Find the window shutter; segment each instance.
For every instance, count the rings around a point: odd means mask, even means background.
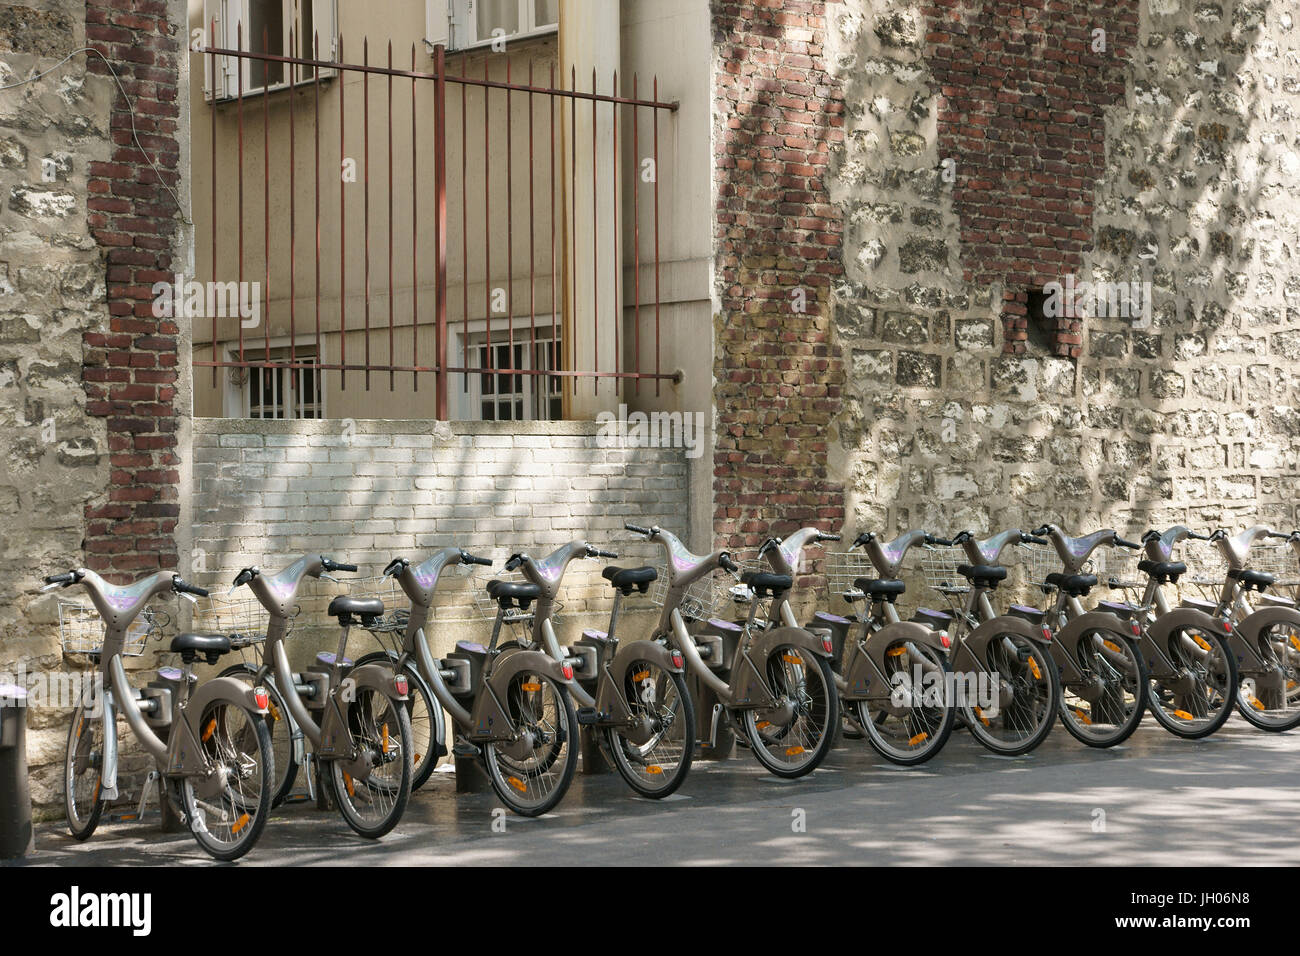
[[[437,45],[449,46],[451,14],[450,8],[450,0],[425,0],[426,24],[424,40],[430,50]]]

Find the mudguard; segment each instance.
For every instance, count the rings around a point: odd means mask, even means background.
[[[1196,608],[1176,608],[1160,616],[1146,627],[1141,645],[1151,678],[1164,678],[1176,676],[1170,656],[1169,644],[1173,635],[1185,629],[1194,629],[1225,638],[1231,638],[1231,630],[1225,630],[1222,622]]]
[[[1234,626],[1233,634],[1229,641],[1230,646],[1238,658],[1240,673],[1245,674],[1266,672],[1273,673],[1273,668],[1269,667],[1259,655],[1258,651],[1260,635],[1267,629],[1278,624],[1286,624],[1300,630],[1300,610],[1287,607],[1268,607],[1254,611]]]
[[[638,661],[648,661],[670,673],[684,673],[684,667],[676,666],[673,661],[673,651],[656,641],[641,640],[622,645],[606,669],[607,679],[601,679],[596,702],[596,709],[611,716],[615,720],[628,720],[631,715],[622,691],[625,685],[625,679],[632,664]]]
[[[747,649],[738,655],[733,669],[731,685],[733,705],[739,708],[762,707],[769,706],[774,702],[766,680],[768,660],[777,647],[792,646],[829,660],[832,655],[819,636],[802,628],[783,626],[764,631],[757,635]]]
[[[986,649],[994,638],[1008,633],[1023,637],[1045,647],[1051,644],[1050,632],[1024,619],[1009,615],[1002,615],[983,622],[963,639],[961,648],[954,657],[954,668],[959,671],[984,671],[987,666]]]
[[[891,671],[886,662],[886,654],[892,648],[907,642],[931,648],[942,656],[947,656],[948,650],[943,641],[948,635],[916,622],[895,622],[871,633],[867,636],[865,650],[858,646],[846,647],[844,659],[845,697],[849,699],[884,699],[890,696],[892,688],[886,675]]]
[[[394,686],[394,671],[391,665],[372,663],[354,667],[342,681],[336,693],[330,693],[321,722],[321,741],[316,753],[323,758],[351,759],[352,753],[352,735],[347,726],[344,705],[354,699],[358,689],[365,688],[395,700],[407,700],[407,695],[397,695]],[[369,769],[361,765],[349,766],[349,772],[359,779],[366,779]]]
[[[1077,683],[1083,680],[1083,675],[1077,666],[1079,644],[1084,635],[1097,630],[1111,631],[1127,640],[1135,640],[1139,638],[1130,625],[1114,613],[1099,611],[1089,611],[1069,621],[1056,632],[1054,639],[1055,651],[1053,658],[1061,669],[1061,684]]]
[[[468,735],[471,740],[478,742],[509,740],[513,734],[513,725],[503,703],[507,695],[511,680],[521,672],[538,673],[550,677],[567,690],[573,682],[565,677],[562,664],[541,651],[519,650],[497,657],[490,677],[476,696]]]
[[[194,726],[196,721],[201,721],[207,705],[215,701],[225,701],[242,706],[259,715],[266,715],[268,710],[258,705],[252,686],[233,677],[217,677],[199,685],[189,699],[183,712],[184,718],[178,731],[170,736],[167,764],[167,773],[174,775],[205,775],[209,769],[201,744],[206,728]]]

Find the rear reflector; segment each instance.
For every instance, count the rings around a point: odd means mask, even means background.
[[[833,646],[831,638],[825,635],[822,639],[822,645],[825,652],[829,654],[833,652]]]
[[[397,675],[394,679],[394,689],[399,696],[405,696],[408,692],[408,681],[406,675]]]
[[[939,638],[941,645],[945,648],[951,648],[951,639],[947,633],[940,632]]]
[[[573,679],[574,671],[572,665],[566,662],[566,663],[561,664],[561,670],[565,681]]]
[[[671,656],[672,665],[676,668],[684,668],[684,658],[681,651],[674,650]]]
[[[266,689],[260,687],[253,690],[256,706],[262,710],[267,710],[269,706],[269,695]],[[275,718],[278,720],[278,713]]]

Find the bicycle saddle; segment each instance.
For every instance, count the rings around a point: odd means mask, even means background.
[[[1187,571],[1186,563],[1173,561],[1157,562],[1145,559],[1138,563],[1138,570],[1157,580],[1162,584],[1171,583],[1176,583],[1179,577]]]
[[[329,616],[343,617],[353,615],[359,616],[364,618],[381,616],[384,612],[384,606],[382,600],[378,598],[357,598],[341,595],[334,598],[328,607],[327,612]]]
[[[1090,589],[1098,584],[1098,576],[1091,574],[1081,574],[1065,575],[1061,573],[1053,573],[1046,576],[1046,583],[1057,586],[1060,590],[1071,596],[1078,597],[1085,596],[1089,593]]]
[[[872,579],[861,577],[854,580],[854,588],[869,596],[874,602],[882,599],[894,602],[897,596],[905,592],[905,582],[898,579]]]
[[[969,580],[976,586],[992,589],[996,588],[997,583],[1006,579],[1008,573],[1006,568],[998,565],[970,565],[962,564],[957,567],[957,571]]]
[[[614,588],[620,590],[625,596],[631,594],[633,589],[639,589],[641,593],[645,593],[648,589],[650,583],[656,580],[658,576],[657,570],[651,566],[645,566],[634,568],[622,568],[615,566],[605,566],[602,571],[602,577],[606,578]]]
[[[1276,579],[1274,575],[1264,572],[1247,569],[1229,569],[1228,577],[1237,579],[1241,582],[1243,589],[1248,591],[1254,589],[1262,592],[1273,584]]]
[[[793,581],[792,576],[767,572],[753,571],[747,571],[742,574],[741,581],[755,591],[758,595],[763,596],[768,592],[777,593],[788,591],[793,587]]]
[[[231,648],[231,641],[229,637],[224,635],[192,633],[181,633],[174,637],[170,645],[170,650],[174,652],[194,652],[219,655],[229,652]]]
[[[507,601],[514,600],[518,602],[521,608],[539,597],[541,593],[540,586],[527,582],[519,582],[494,579],[487,584],[486,591],[492,598],[498,601]]]

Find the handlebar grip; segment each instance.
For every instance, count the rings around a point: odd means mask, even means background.
[[[1191,531],[1189,531],[1187,537],[1191,539],[1207,541],[1210,540],[1210,535]]]
[[[383,578],[389,576],[406,567],[408,562],[405,558],[398,557],[389,562],[382,573]]]
[[[492,564],[492,559],[480,557],[467,553],[462,553],[462,562],[472,564],[490,567]]]
[[[76,579],[75,574],[71,572],[56,574],[47,576],[42,580],[45,585],[58,584],[64,585],[74,583]]]
[[[1283,532],[1270,531],[1265,536],[1272,538],[1290,539],[1291,535],[1289,533]]]
[[[1115,535],[1114,542],[1115,545],[1133,550],[1140,550],[1142,546],[1140,544],[1128,541]]]
[[[873,540],[874,536],[872,532],[863,532],[856,538],[850,546],[849,550],[860,547]]]
[[[514,554],[506,562],[504,566],[505,571],[511,572],[517,569],[522,563],[524,559],[523,555],[519,554]]]
[[[1025,543],[1033,543],[1039,545],[1046,545],[1050,542],[1045,538],[1039,537],[1031,534],[1026,536],[1021,540]]]
[[[727,553],[722,553],[719,557],[718,562],[719,566],[725,570],[734,574],[739,570],[738,566]]]
[[[652,533],[651,529],[630,523],[626,523],[624,526],[626,530],[649,537]]]
[[[818,539],[822,541],[840,541],[843,537],[839,534],[825,533],[819,533]]]
[[[356,564],[346,563],[335,563],[334,570],[346,572],[352,572],[354,573],[358,571],[358,567]]]
[[[618,554],[615,552],[598,549],[593,549],[593,556],[614,559],[618,559]]]
[[[241,570],[232,582],[232,586],[236,587],[244,585],[250,582],[256,576],[257,572],[254,569],[248,568]]]
[[[1041,525],[1030,533],[1032,536],[1039,537],[1047,535],[1049,533],[1049,529],[1047,525]]]
[[[953,546],[953,541],[950,539],[944,539],[931,535],[927,535],[928,543],[948,547]]]
[[[189,584],[178,576],[173,579],[173,589],[179,593],[186,593],[201,597],[208,597],[210,592],[207,589],[194,585]]]

